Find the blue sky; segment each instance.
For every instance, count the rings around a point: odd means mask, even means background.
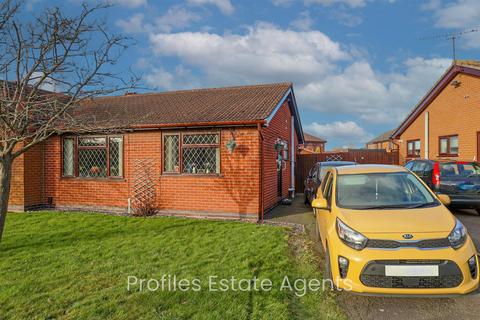
[[[293,81],[304,130],[328,140],[327,148],[347,146],[360,146],[373,137],[395,127],[449,65],[452,56],[450,43],[443,39],[420,39],[424,37],[478,27],[480,19],[480,1],[474,0],[283,0],[183,0],[179,1],[127,0],[112,0],[115,6],[101,13],[99,18],[105,19],[112,31],[124,33],[134,38],[137,43],[128,49],[117,66],[120,71],[130,68],[142,76],[142,86],[156,91],[289,81]],[[458,46],[458,59],[477,59],[480,46],[480,33],[473,33],[460,38]],[[59,2],[53,1],[29,0],[23,12],[28,16],[46,6],[61,5],[71,12],[78,10],[80,1],[70,0]]]

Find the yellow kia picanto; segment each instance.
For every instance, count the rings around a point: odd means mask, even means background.
[[[317,231],[326,254],[326,273],[338,288],[361,293],[376,294],[444,295],[469,293],[477,289],[479,284],[477,251],[465,227],[444,205],[449,203],[448,196],[435,194],[415,175],[403,167],[383,165],[357,165],[331,168],[324,177],[316,198],[312,204],[316,217]]]

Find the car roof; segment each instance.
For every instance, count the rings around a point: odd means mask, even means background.
[[[407,162],[413,162],[420,161],[434,163],[436,162],[444,164],[449,163],[464,164],[479,163],[475,161],[464,161],[458,160],[440,159],[434,159],[436,160],[428,159],[413,159]]]
[[[325,161],[323,162],[319,162],[320,165],[325,166],[339,166],[352,165],[356,165],[356,162],[348,161]]]
[[[337,167],[336,169],[339,175],[346,174],[351,174],[372,173],[376,173],[399,172],[408,172],[408,170],[402,166],[392,165],[365,164],[357,165],[345,166]]]

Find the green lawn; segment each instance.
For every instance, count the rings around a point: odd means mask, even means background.
[[[31,214],[9,214],[3,241],[0,245],[0,319],[50,319],[54,318],[73,319],[301,319],[309,318],[336,319],[344,317],[336,304],[332,293],[311,292],[300,298],[292,292],[279,290],[285,274],[292,280],[299,278],[321,278],[317,258],[312,254],[311,245],[301,236],[293,236],[284,228],[243,223],[173,218],[143,218],[121,217],[96,214],[43,212]],[[148,279],[161,279],[164,274],[189,279],[200,278],[202,290],[198,291],[139,291],[137,286],[127,292],[127,279],[128,275]],[[224,277],[272,279],[273,289],[269,292],[242,291],[208,292],[208,279],[210,275]]]

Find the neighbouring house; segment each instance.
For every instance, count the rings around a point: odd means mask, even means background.
[[[391,141],[390,137],[394,130],[390,130],[383,133],[375,138],[371,140],[366,143],[366,148],[369,149],[381,149],[385,150],[388,152],[390,152],[397,148],[395,148],[395,144]]]
[[[480,62],[463,60],[454,62],[420,101],[406,118],[392,134],[394,140],[399,146],[400,162],[403,163],[414,158],[471,160],[478,160],[480,155]]]
[[[153,198],[160,213],[233,218],[262,219],[264,213],[294,192],[294,171],[297,146],[305,141],[291,83],[260,85],[101,97],[82,103],[77,114],[88,115],[99,121],[103,120],[123,130],[107,135],[101,131],[86,135],[67,134],[53,137],[31,149],[15,161],[10,203],[10,209],[19,211],[49,206],[60,210],[89,210],[127,213],[131,204],[145,197]]]
[[[304,143],[299,146],[299,152],[300,154],[304,154],[323,153],[325,150],[325,145],[328,141],[305,132],[303,133],[304,137]]]

